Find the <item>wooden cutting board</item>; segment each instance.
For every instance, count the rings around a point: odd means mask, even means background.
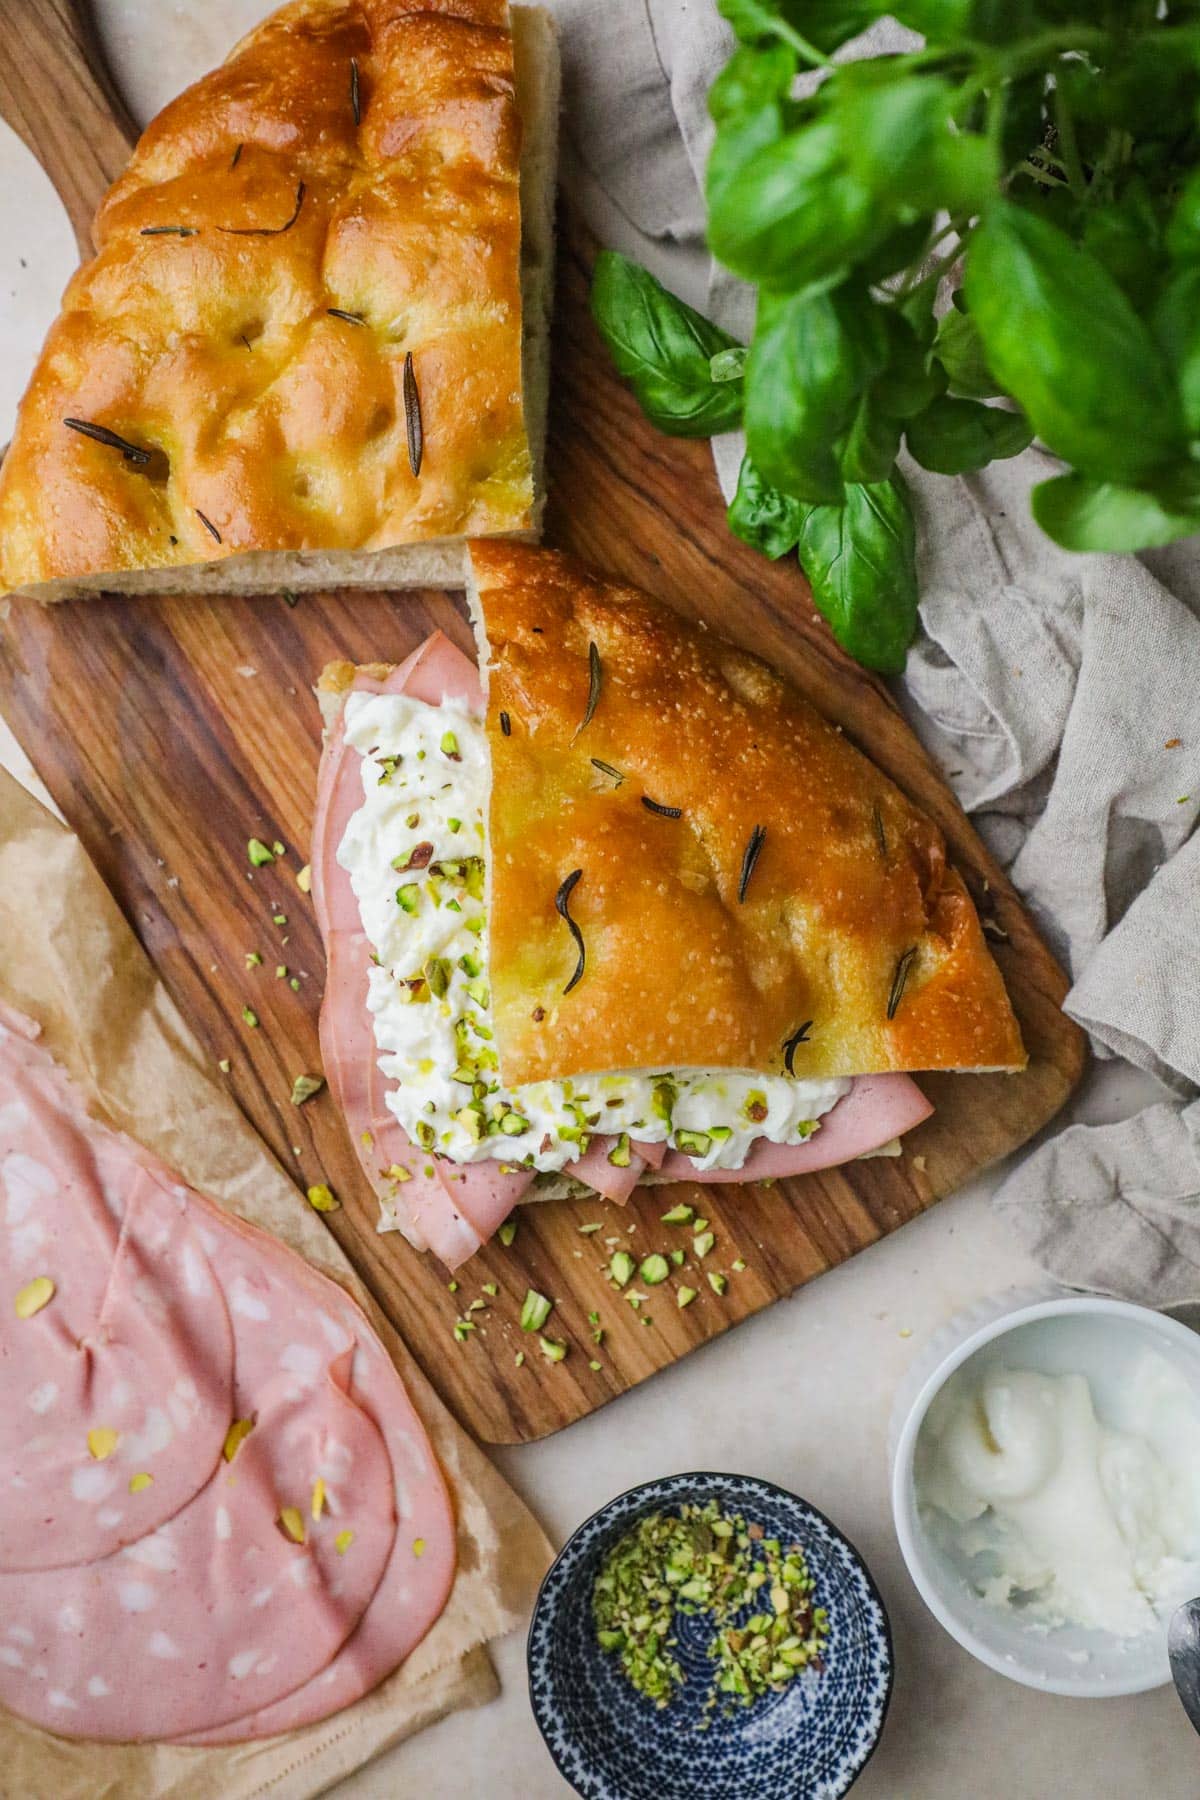
[[[568,220],[560,258],[546,539],[646,587],[779,666],[941,826],[990,931],[1031,1055],[1024,1075],[928,1078],[937,1115],[905,1141],[905,1152],[767,1187],[647,1189],[623,1209],[600,1202],[524,1206],[513,1246],[489,1245],[456,1278],[375,1225],[378,1209],[327,1094],[296,1110],[289,1102],[294,1076],[320,1069],[317,1026],[324,960],[310,904],[295,879],[306,860],[321,732],[309,687],[329,657],[398,661],[436,625],[471,649],[460,599],[442,594],[138,601],[115,595],[49,609],[13,601],[0,638],[0,706],[64,814],[86,844],[175,997],[214,1059],[228,1059],[230,1090],[300,1185],[326,1180],[342,1201],[327,1222],[452,1409],[486,1442],[531,1441],[571,1422],[895,1229],[1036,1132],[1062,1105],[1082,1071],[1084,1041],[1059,1010],[1066,983],[1012,891],[880,683],[844,658],[817,617],[795,560],[773,566],[730,537],[707,448],[657,436],[611,371],[586,311],[588,242]],[[127,125],[94,64],[94,47],[65,0],[0,0],[0,38],[13,53],[0,72],[0,107],[43,157],[84,240],[88,211],[123,157]],[[685,1251],[685,1261],[634,1309],[606,1278],[613,1249]],[[548,1334],[570,1345],[565,1361],[549,1363],[517,1320],[528,1287],[555,1299]],[[698,1263],[689,1230],[662,1224],[660,1214],[683,1199],[709,1220],[716,1247]],[[286,846],[281,861],[254,871],[245,852],[250,836]],[[698,1290],[686,1311],[676,1301],[681,1284]],[[705,1280],[710,1271],[728,1280],[722,1297]],[[476,1327],[456,1342],[457,1318]]]

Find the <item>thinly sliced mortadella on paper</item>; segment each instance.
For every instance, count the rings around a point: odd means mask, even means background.
[[[781,1145],[762,1138],[754,1143],[742,1168],[699,1170],[687,1154],[672,1150],[663,1161],[660,1174],[673,1181],[691,1180],[704,1184],[785,1178],[838,1165],[876,1150],[928,1118],[935,1109],[912,1080],[902,1073],[856,1077],[849,1092],[822,1118],[819,1130],[802,1143]]]
[[[369,1692],[413,1651],[442,1612],[454,1580],[456,1551],[455,1527],[449,1495],[423,1429],[391,1363],[376,1339],[360,1336],[355,1353],[351,1395],[372,1416],[382,1432],[392,1464],[397,1525],[392,1552],[377,1589],[360,1622],[332,1663],[303,1687],[272,1706],[207,1733],[190,1735],[188,1742],[213,1744],[282,1733],[312,1723]]]
[[[450,1268],[458,1267],[490,1237],[528,1187],[533,1176],[525,1170],[504,1171],[494,1162],[457,1166],[433,1159],[413,1143],[389,1110],[367,1003],[371,954],[350,879],[336,857],[349,820],[362,801],[361,758],[346,748],[341,717],[326,744],[320,772],[312,851],[318,920],[325,940],[327,965],[320,1031],[324,1070],[362,1165],[388,1219],[402,1229],[416,1248],[431,1250]],[[478,712],[484,701],[475,664],[438,632],[383,680],[359,675],[353,692],[409,694],[432,705],[451,698]]]
[[[156,1181],[137,1145],[93,1126],[46,1052],[27,1036],[0,1028],[0,1569],[45,1569],[92,1562],[171,1519],[206,1484],[219,1460],[233,1405],[233,1338],[220,1287],[181,1197]]]
[[[376,1425],[329,1378],[301,1391],[285,1374],[259,1395],[254,1428],[196,1498],[158,1531],[85,1568],[0,1575],[0,1699],[16,1713],[61,1735],[109,1740],[170,1738],[211,1727],[292,1692],[330,1665],[374,1595],[395,1538],[390,1464]],[[312,1495],[318,1478],[327,1483],[322,1515],[314,1521]],[[288,1507],[305,1542],[296,1542],[280,1519]]]

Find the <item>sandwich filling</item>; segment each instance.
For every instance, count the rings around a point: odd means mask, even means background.
[[[336,856],[350,880],[373,956],[368,996],[380,1071],[390,1083],[386,1104],[414,1143],[460,1164],[495,1160],[543,1172],[556,1173],[585,1154],[592,1135],[615,1139],[609,1160],[627,1164],[637,1143],[664,1144],[689,1156],[698,1169],[740,1169],[755,1140],[800,1144],[851,1087],[849,1079],[804,1080],[735,1069],[615,1070],[509,1088],[502,1083],[490,1009],[487,916],[489,752],[483,723],[459,704],[430,705],[407,695],[354,692],[345,701],[345,743],[362,757],[363,802],[349,820]]]

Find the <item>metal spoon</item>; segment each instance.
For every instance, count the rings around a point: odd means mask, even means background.
[[[1194,1728],[1200,1733],[1200,1596],[1181,1604],[1172,1615],[1168,1632],[1168,1653],[1173,1679],[1182,1704]]]

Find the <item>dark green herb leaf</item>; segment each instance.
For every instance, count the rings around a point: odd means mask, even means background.
[[[836,121],[844,163],[853,177],[873,193],[878,204],[929,214],[945,207],[952,213],[977,211],[994,193],[999,173],[994,149],[983,135],[953,129],[958,88],[949,81],[927,73],[908,73],[898,58],[878,57],[855,61],[840,67],[821,95],[829,117]]]
[[[618,786],[622,784],[625,778],[622,772],[603,760],[594,757],[589,759],[594,767],[615,781]]]
[[[411,472],[415,478],[419,476],[423,459],[423,425],[419,394],[412,352],[408,351],[405,356],[402,380],[402,390],[406,419],[407,446]]]
[[[350,58],[350,94],[353,119],[357,128],[361,123],[361,102],[359,68],[357,58]]]
[[[645,413],[657,427],[673,435],[704,437],[735,427],[741,418],[742,388],[740,380],[713,380],[712,357],[739,348],[735,340],[670,293],[645,270],[616,252],[604,251],[597,258],[591,290],[591,311],[619,373],[630,382]]]
[[[151,452],[133,443],[106,427],[73,417],[67,417],[62,421],[66,427],[107,447],[119,450],[124,460],[136,467],[145,467],[151,460]]]
[[[589,725],[595,713],[602,687],[602,668],[599,650],[595,642],[589,642],[588,652],[589,674],[589,691],[585,711],[580,725],[575,734],[576,737]]]
[[[206,530],[219,545],[223,542],[221,534],[216,526],[200,509],[196,508],[196,515]]]
[[[678,819],[682,817],[682,808],[661,804],[643,794],[641,798],[642,807],[659,816],[670,819]]]
[[[578,951],[578,960],[575,970],[563,991],[564,995],[570,992],[583,976],[586,962],[586,950],[580,927],[570,914],[569,905],[571,895],[582,875],[582,869],[575,869],[563,880],[555,896],[555,908],[566,924]]]
[[[507,711],[501,710],[499,714],[499,720],[502,734],[506,737],[511,736],[511,720]]]
[[[326,308],[327,314],[345,322],[357,325],[365,325],[365,318],[363,314],[335,307]]]
[[[290,216],[282,225],[274,227],[258,227],[238,228],[218,227],[225,235],[263,236],[267,237],[286,233],[293,227],[300,215],[307,189],[304,181],[300,181],[297,187],[293,210]]]
[[[765,482],[748,453],[742,460],[736,492],[728,510],[728,523],[734,534],[775,561],[796,547],[807,504],[783,493]]]
[[[1150,333],[1106,269],[1055,226],[1009,201],[996,201],[972,241],[964,286],[992,370],[1025,410],[1037,435],[1084,474],[1134,484],[1181,453],[1184,426],[1168,369]]]
[[[815,604],[829,622],[840,645],[865,666],[886,672],[901,671],[917,624],[917,591],[914,529],[907,499],[897,475],[884,484],[848,486],[843,506],[812,506],[806,514],[799,542],[800,559],[812,588]]]
[[[911,966],[917,955],[916,946],[909,948],[902,954],[897,963],[888,997],[886,1015],[889,1021],[893,1019],[901,1003]]]
[[[199,234],[199,228],[179,225],[161,225],[141,228],[139,235],[144,236],[176,236],[186,238]]]
[[[766,827],[757,823],[752,831],[744,852],[740,874],[737,895],[739,904],[744,904],[749,884],[764,844],[767,833]]]
[[[871,483],[886,480],[892,472],[903,431],[902,421],[889,411],[878,395],[877,387],[873,386],[860,400],[852,423],[841,448],[841,473],[845,482]]]
[[[1012,457],[1028,447],[1033,435],[1025,416],[973,400],[944,397],[935,400],[925,411],[907,422],[906,439],[909,451],[922,466],[937,473],[956,475],[980,469],[992,461]]]
[[[810,1019],[801,1024],[793,1035],[784,1041],[783,1050],[785,1070],[789,1076],[794,1076],[794,1058],[796,1050],[799,1046],[810,1041],[809,1036],[814,1021]]]

